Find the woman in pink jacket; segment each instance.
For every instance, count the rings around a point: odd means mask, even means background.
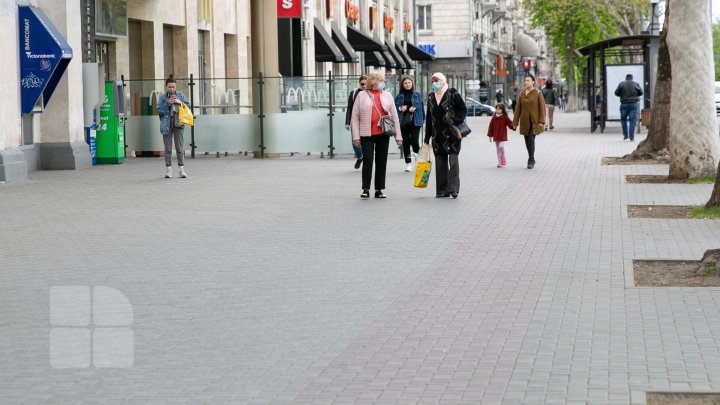
[[[380,123],[380,116],[390,115],[395,127],[395,140],[398,146],[402,146],[402,137],[399,120],[393,97],[390,93],[384,91],[385,85],[385,78],[382,72],[376,71],[368,75],[366,83],[366,91],[359,93],[356,98],[353,107],[351,121],[353,144],[362,147],[363,157],[362,180],[362,191],[361,198],[366,199],[370,197],[370,184],[372,176],[373,160],[375,160],[375,198],[387,198],[384,194],[387,160],[390,136],[384,135]]]

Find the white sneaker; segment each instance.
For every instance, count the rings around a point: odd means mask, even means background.
[[[180,178],[187,178],[187,175],[184,169],[184,166],[179,166],[179,174]]]
[[[166,169],[165,178],[171,178],[172,176],[172,168],[171,166],[167,166]]]
[[[412,164],[410,163],[408,163],[405,169],[405,172],[412,172]]]

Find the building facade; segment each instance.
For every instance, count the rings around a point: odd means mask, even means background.
[[[0,116],[4,131],[0,133],[0,181],[22,181],[33,170],[79,169],[91,167],[92,158],[87,144],[89,131],[98,123],[100,106],[106,98],[105,81],[117,83],[122,112],[131,123],[125,132],[138,138],[158,138],[155,133],[154,104],[164,88],[164,79],[173,74],[181,91],[194,92],[199,114],[218,114],[217,105],[230,102],[250,107],[237,111],[252,114],[257,107],[254,79],[260,75],[276,79],[265,84],[264,111],[282,111],[288,78],[344,77],[348,88],[356,85],[357,75],[378,69],[384,72],[397,87],[400,74],[416,75],[422,92],[427,90],[427,66],[435,57],[417,46],[415,0],[26,0],[0,0],[1,40],[13,56],[0,61],[0,71],[12,79],[3,89],[6,102]],[[18,67],[21,38],[18,8],[28,6],[47,15],[48,21],[68,45],[68,63],[50,97],[40,99],[31,112],[21,111],[21,71]]]
[[[518,84],[518,78],[524,76],[526,72],[542,77],[548,77],[553,75],[544,61],[548,56],[548,50],[537,43],[545,44],[543,29],[530,30],[520,2],[516,0],[417,0],[418,28],[418,45],[437,58],[429,66],[429,70],[442,72],[449,76],[458,75],[465,77],[466,94],[488,104],[495,104],[495,93],[502,91],[504,99],[513,94]]]

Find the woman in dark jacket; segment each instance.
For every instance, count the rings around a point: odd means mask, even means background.
[[[351,131],[351,118],[354,102],[359,92],[364,91],[367,79],[367,75],[363,74],[359,78],[359,88],[351,92],[350,92],[347,103],[346,117],[345,122],[345,126],[346,130]],[[356,160],[354,167],[355,169],[359,169],[362,164],[363,160],[362,148],[353,144],[353,148]],[[352,133],[351,138],[352,140]]]
[[[462,137],[455,126],[464,122],[467,114],[467,109],[463,99],[456,89],[448,87],[446,77],[441,73],[435,73],[432,77],[431,92],[428,97],[426,117],[427,121],[424,141],[426,145],[432,138],[432,145],[435,157],[436,173],[436,198],[450,197],[457,198],[460,186],[459,173],[459,163],[458,156],[460,151]]]
[[[419,133],[425,121],[425,112],[421,94],[415,90],[413,80],[408,76],[403,76],[401,80],[401,89],[395,100],[396,105],[401,124],[401,130],[403,141],[403,153],[406,165],[405,172],[412,172],[411,156],[410,152],[411,148],[414,155],[417,156],[419,149]]]

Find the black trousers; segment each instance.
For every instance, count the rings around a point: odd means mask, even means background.
[[[525,135],[524,137],[526,148],[528,152],[528,162],[531,163],[529,162],[535,163],[534,153],[535,151],[535,139],[536,135],[532,135],[532,129],[529,130],[530,134]]]
[[[410,148],[415,153],[419,153],[419,135],[422,128],[412,125],[411,126],[403,127],[401,130],[403,141],[402,149],[403,147],[403,154],[406,163],[411,163]]]
[[[436,194],[442,194],[459,193],[460,182],[459,175],[459,162],[457,154],[435,154],[436,189]]]
[[[362,189],[370,189],[370,184],[372,176],[373,164],[375,158],[375,190],[381,190],[385,189],[386,170],[390,136],[384,135],[375,135],[373,136],[360,138],[363,155],[362,180]]]

